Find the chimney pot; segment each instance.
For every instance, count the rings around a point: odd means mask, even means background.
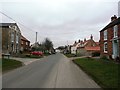
[[[111,17],[111,21],[113,21],[117,19],[117,16],[115,15]]]

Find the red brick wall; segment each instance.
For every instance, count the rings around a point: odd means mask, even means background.
[[[111,39],[113,38],[113,28],[109,28],[108,30],[107,28],[107,40],[104,40],[104,31],[101,31],[100,34],[100,50],[101,56],[112,56],[113,51],[112,50],[112,43]],[[104,53],[104,42],[107,42],[107,46],[108,50],[107,48],[107,53]]]
[[[111,28],[109,28],[108,31],[108,38],[107,42],[108,44],[108,55],[111,56],[112,56],[113,51],[112,46],[112,39],[114,35],[113,31],[113,27]]]
[[[103,48],[104,44],[104,31],[101,31],[100,34],[100,53],[102,57],[104,53],[104,46]]]
[[[26,48],[28,52],[30,47],[30,42],[29,41],[21,40],[21,47],[23,47],[24,51]],[[28,45],[26,45],[26,43],[27,41]],[[22,42],[23,42],[23,43],[22,44]]]

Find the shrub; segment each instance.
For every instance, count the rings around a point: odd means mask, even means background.
[[[93,52],[92,55],[92,57],[99,56],[100,56],[100,52]]]

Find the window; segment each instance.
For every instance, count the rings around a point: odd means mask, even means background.
[[[11,42],[14,42],[14,32],[12,32],[11,35]]]
[[[19,39],[18,35],[16,35],[16,43],[18,43]]]
[[[105,30],[104,33],[104,40],[107,40],[107,30]]]
[[[25,42],[21,41],[21,45],[22,44]]]
[[[117,37],[118,37],[118,26],[116,24],[114,27],[114,38]]]
[[[28,42],[26,42],[26,45],[28,45]]]
[[[108,46],[106,41],[105,43],[104,41],[104,53],[107,53],[107,48],[108,50],[107,46]]]

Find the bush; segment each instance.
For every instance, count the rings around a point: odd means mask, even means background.
[[[117,56],[115,59],[116,62],[120,63],[120,57]]]
[[[92,55],[92,57],[100,56],[100,52],[93,52]]]

